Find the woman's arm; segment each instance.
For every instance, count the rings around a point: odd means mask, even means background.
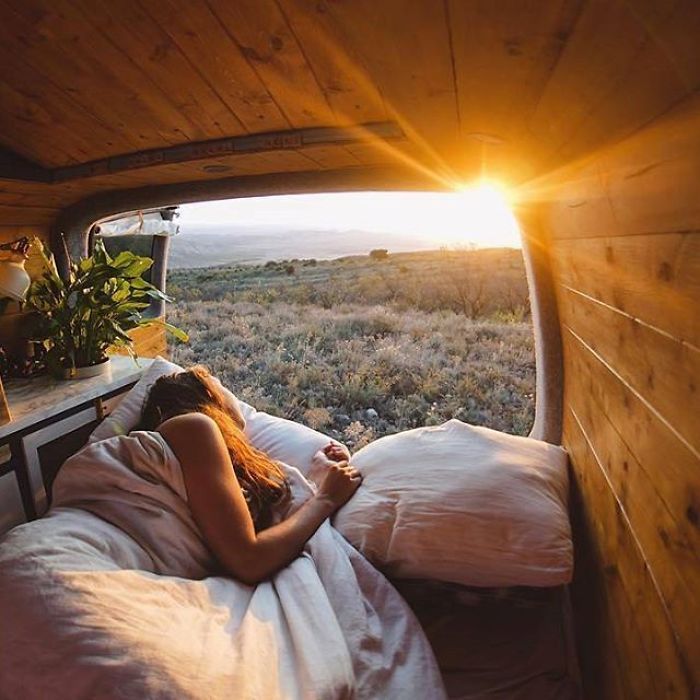
[[[235,475],[226,444],[216,422],[204,414],[192,413],[174,417],[164,422],[158,429],[173,451],[181,465],[191,511],[208,545],[228,572],[240,581],[252,585],[268,577],[288,564],[298,556],[304,545],[324,520],[351,497],[361,481],[359,472],[342,461],[330,467],[317,493],[289,518],[279,524],[257,533],[239,483]]]

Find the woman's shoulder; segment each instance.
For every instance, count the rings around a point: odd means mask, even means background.
[[[224,438],[215,420],[203,413],[193,412],[168,418],[159,425],[156,430],[174,450],[200,447],[206,443],[216,444]]]
[[[178,461],[186,481],[188,475],[201,481],[208,474],[215,480],[219,480],[222,474],[227,473],[231,470],[230,455],[223,435],[215,420],[205,414],[193,412],[172,417],[160,424],[156,431]]]
[[[168,418],[155,429],[162,434],[171,433],[174,431],[193,430],[204,432],[218,431],[218,427],[215,420],[209,416],[200,412],[189,412]]]

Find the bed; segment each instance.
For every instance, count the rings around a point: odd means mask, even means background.
[[[364,691],[356,697],[442,698],[440,684],[416,686],[416,669],[424,683],[434,672],[413,618],[377,573],[328,526],[311,542],[306,555],[281,577],[255,591],[222,577],[206,576],[207,554],[181,532],[192,524],[173,523],[149,490],[141,490],[138,501],[145,530],[117,512],[101,511],[102,518],[78,506],[101,512],[84,488],[68,505],[52,509],[48,517],[17,529],[0,548],[0,602],[3,624],[0,634],[0,697],[125,697],[220,697],[233,687],[248,689],[235,697],[347,697],[356,680],[347,640],[337,631],[320,633],[336,620],[348,626],[357,647],[377,645],[376,634],[368,636],[362,627],[379,624],[380,636],[393,636],[394,646],[372,655],[363,664],[407,677],[398,690],[385,687],[382,679],[363,678]],[[393,580],[394,585],[420,622],[437,660],[447,696],[461,699],[574,700],[579,696],[566,587],[486,589],[427,581]],[[361,578],[372,594],[365,598],[362,586],[341,593],[331,605],[321,589],[310,595],[311,586],[337,589],[348,576]],[[337,616],[335,610],[360,605],[363,612],[374,604],[382,614],[359,621]],[[177,525],[178,539],[190,545],[163,548],[153,535]],[[287,656],[291,664],[277,675],[260,672]],[[320,664],[336,668],[330,678],[307,673]],[[224,632],[230,624],[238,625],[239,640],[233,645]],[[94,467],[94,461],[86,460],[81,479]],[[58,488],[75,488],[71,480],[57,483]],[[222,661],[221,655],[237,658],[238,664]],[[315,572],[326,561],[325,578]],[[65,694],[55,692],[56,687],[72,690]],[[233,622],[235,610],[245,611]]]
[[[517,465],[519,489],[527,488],[524,473],[566,527],[564,535],[552,535],[556,527],[545,527],[544,553],[557,552],[556,563],[545,568],[537,558],[516,553],[538,541],[521,535],[527,519],[496,527],[513,560],[461,536],[454,557],[445,548],[445,538],[425,539],[425,524],[406,517],[415,506],[393,491],[401,473],[376,472],[374,464],[422,462],[421,450],[432,456],[451,439],[460,440],[456,452],[463,460],[465,436],[479,445],[474,458],[483,468],[484,452],[504,454],[514,438],[486,433],[454,423],[379,440],[354,457],[366,472],[363,493],[334,524],[392,581],[394,586],[326,521],[294,563],[255,589],[221,576],[190,515],[179,463],[159,434],[131,430],[150,381],[174,367],[162,360],[130,393],[84,448],[65,463],[53,485],[53,506],[46,517],[15,529],[0,544],[0,698],[88,697],[269,698],[469,699],[576,700],[579,688],[566,586],[554,584],[567,578],[571,563],[565,499],[555,493],[565,487],[565,459],[553,473],[559,486],[550,492],[540,467],[526,460]],[[297,507],[312,491],[304,471],[312,455],[328,438],[309,429],[244,407],[249,439],[285,465],[294,495],[289,508]],[[454,498],[457,519],[446,531],[461,533],[489,515],[476,491],[476,510],[470,514],[469,499]],[[390,483],[390,528],[376,506],[386,494]],[[446,495],[434,492],[433,519],[445,515]],[[460,564],[454,571],[444,568],[442,581],[431,575],[436,562]],[[494,585],[524,578],[539,586]],[[552,447],[522,443],[539,455]],[[388,542],[376,540],[385,531]]]

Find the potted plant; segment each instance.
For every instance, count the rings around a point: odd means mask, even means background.
[[[70,378],[94,376],[108,370],[108,349],[115,347],[125,348],[134,358],[133,343],[127,332],[138,327],[159,324],[180,340],[187,341],[187,335],[179,329],[157,318],[143,318],[142,313],[150,304],[152,299],[171,301],[165,294],[143,279],[142,274],[154,264],[151,258],[139,256],[129,251],[123,251],[113,258],[109,256],[101,239],[96,240],[93,255],[76,262],[71,261],[68,279],[63,279],[59,274],[52,254],[48,253],[40,239],[34,239],[46,267],[44,274],[31,285],[27,297],[29,339],[40,343],[46,348],[46,368],[55,375]]]

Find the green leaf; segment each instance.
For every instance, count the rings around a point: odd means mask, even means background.
[[[124,270],[124,274],[130,277],[136,278],[139,277],[152,266],[153,260],[146,257],[140,257],[135,260],[127,267]]]
[[[131,301],[120,305],[118,312],[120,314],[129,314],[135,311],[140,311],[145,309],[150,306],[150,302],[133,302]]]
[[[124,270],[131,264],[136,256],[130,251],[121,251],[112,261],[111,265],[116,268]]]
[[[145,319],[139,323],[140,326],[159,325],[169,332],[176,338],[182,342],[185,343],[189,342],[189,337],[187,333],[181,329],[160,319]]]
[[[159,290],[155,288],[146,291],[145,294],[149,297],[155,300],[161,300],[167,302],[171,302],[172,300],[171,298]]]
[[[121,287],[114,292],[111,296],[112,300],[116,302],[121,302],[126,300],[130,298],[131,294],[128,285],[125,287]]]
[[[109,320],[109,325],[115,336],[110,343],[111,344],[119,339],[123,340],[127,343],[131,343],[132,339],[128,335],[114,320]]]

